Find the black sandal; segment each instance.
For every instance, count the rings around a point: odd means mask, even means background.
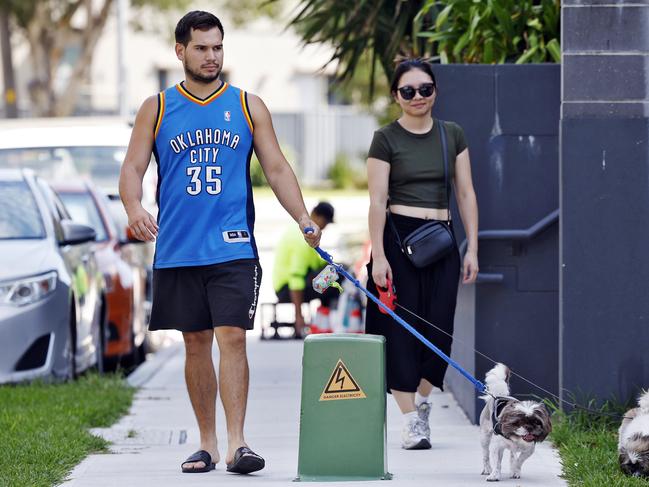
[[[181,465],[182,473],[201,473],[208,472],[215,469],[215,465],[212,461],[211,455],[207,451],[203,450],[199,450],[186,459]],[[205,463],[204,467],[183,467],[187,463],[196,463],[201,462]]]
[[[248,474],[263,469],[265,466],[265,460],[260,456],[247,447],[241,447],[236,450],[234,457],[233,462],[227,465],[226,469],[228,472],[242,474]]]

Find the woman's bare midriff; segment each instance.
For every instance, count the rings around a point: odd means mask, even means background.
[[[390,211],[395,214],[417,218],[431,220],[450,220],[450,216],[446,209],[426,208],[401,205],[390,205]]]

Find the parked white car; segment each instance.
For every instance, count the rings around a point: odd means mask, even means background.
[[[132,129],[127,120],[117,117],[73,117],[69,118],[46,118],[12,119],[0,120],[0,169],[32,169],[37,175],[50,182],[54,182],[89,179],[112,200],[112,205],[121,207],[118,194],[118,185],[121,166],[126,153]],[[157,164],[152,160],[143,180],[143,205],[153,216],[157,214],[156,194],[157,190]],[[151,243],[141,246],[147,262],[147,292],[146,312],[150,309],[153,253],[154,249]],[[150,336],[152,345],[156,338]],[[125,214],[121,208],[117,210]]]
[[[93,228],[73,222],[68,212],[48,184],[28,170],[0,170],[0,383],[46,378],[72,379],[80,372],[94,365],[102,373],[106,326],[106,302],[102,275],[98,268],[93,248],[96,233]]]

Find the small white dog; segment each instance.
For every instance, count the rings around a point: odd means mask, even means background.
[[[483,451],[483,475],[488,475],[487,481],[499,481],[501,476],[501,467],[505,449],[510,449],[511,478],[520,478],[522,464],[534,453],[536,442],[542,442],[552,430],[550,415],[546,407],[543,403],[531,401],[520,401],[509,396],[510,392],[508,383],[510,371],[504,364],[498,364],[487,373],[485,379],[487,391],[497,399],[489,395],[481,396],[486,403],[480,417],[481,444]],[[492,456],[495,462],[493,469],[490,460]]]
[[[638,403],[638,407],[630,410],[626,413],[619,430],[619,441],[618,445],[619,461],[622,471],[628,475],[636,477],[649,477],[649,391],[640,396]]]

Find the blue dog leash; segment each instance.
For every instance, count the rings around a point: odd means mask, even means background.
[[[369,298],[373,301],[401,325],[409,331],[423,343],[455,369],[468,380],[472,383],[479,393],[489,395],[496,400],[500,399],[487,392],[485,385],[476,379],[452,359],[430,342],[418,332],[409,324],[395,313],[365,288],[361,285],[359,281],[353,277],[345,270],[343,266],[334,262],[332,256],[317,246],[315,249],[323,259],[335,268],[336,272],[348,279]],[[542,391],[550,397],[557,401],[558,404],[564,403],[572,407],[594,415],[612,417],[622,419],[630,419],[625,415],[595,410],[563,399],[542,387],[510,369],[510,373]],[[411,314],[442,332],[450,336],[451,335],[407,309],[397,303],[398,306]],[[474,349],[474,351],[487,360],[495,364],[498,362],[479,351]],[[307,227],[304,231],[306,233],[313,232],[312,228]]]
[[[336,269],[339,274],[342,275],[351,282],[369,298],[394,319],[398,323],[405,328],[425,345],[472,383],[479,393],[487,393],[486,388],[484,384],[475,378],[464,369],[456,362],[428,340],[409,324],[388,307],[369,291],[361,285],[361,283],[346,271],[342,265],[334,262],[332,256],[318,246],[314,248],[322,258]],[[314,232],[310,226],[304,229],[305,233]]]

